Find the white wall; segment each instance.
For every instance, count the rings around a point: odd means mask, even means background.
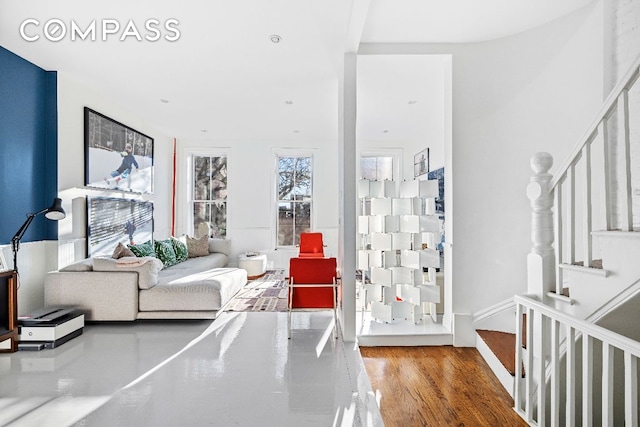
[[[314,157],[313,186],[313,229],[322,233],[326,245],[325,252],[328,256],[337,256],[338,242],[338,194],[337,141],[319,141],[301,138],[293,141],[222,141],[213,139],[204,141],[178,141],[178,211],[176,229],[176,234],[190,233],[187,215],[191,214],[188,205],[187,182],[187,154],[193,150],[217,150],[228,153],[228,175],[227,238],[231,240],[232,256],[229,265],[237,265],[237,254],[248,251],[262,251],[268,253],[271,266],[275,268],[288,268],[289,257],[297,254],[297,249],[276,251],[275,228],[276,221],[274,200],[276,163],[276,150],[290,148],[311,153]]]
[[[159,238],[168,236],[170,228],[170,202],[171,174],[166,172],[171,170],[171,139],[148,125],[133,112],[126,109],[125,102],[115,102],[106,95],[96,92],[95,88],[86,87],[71,76],[59,71],[58,76],[58,190],[68,217],[58,223],[59,243],[45,241],[22,244],[18,257],[18,261],[21,278],[18,295],[19,301],[19,314],[26,314],[43,306],[44,302],[43,286],[45,273],[58,268],[85,256],[86,216],[83,199],[87,195],[99,195],[113,197],[142,198],[142,196],[126,194],[121,192],[97,191],[84,188],[84,107],[87,106],[101,113],[154,138],[154,152],[156,173],[154,195],[144,195],[145,200],[154,201],[155,235]],[[9,263],[12,255],[9,247],[4,247],[3,252]]]
[[[452,301],[454,314],[469,315],[526,290],[526,256],[530,249],[531,212],[525,191],[530,175],[529,160],[536,151],[548,151],[554,156],[556,165],[562,162],[597,112],[602,102],[603,83],[603,15],[601,2],[597,2],[571,15],[530,31],[511,37],[483,43],[455,45],[363,45],[360,51],[368,53],[452,53],[453,81],[453,147],[451,168],[452,176],[447,185],[453,184],[453,227],[455,231],[455,241],[447,239],[452,245],[453,280]]]
[[[454,313],[473,313],[526,289],[526,256],[530,247],[530,211],[525,193],[530,174],[529,159],[537,150],[553,153],[557,165],[562,161],[600,107],[603,90],[603,15],[601,2],[597,2],[572,15],[537,29],[509,38],[483,43],[459,45],[387,45],[373,53],[452,54],[453,84],[453,145],[451,169],[454,192],[450,200],[456,207],[452,226],[456,228],[452,251],[454,275],[452,301]],[[336,141],[293,140],[289,141],[217,141],[213,138],[208,141],[178,141],[179,150],[191,146],[230,147],[229,182],[229,233],[234,253],[257,249],[271,249],[273,224],[271,194],[273,183],[272,149],[290,146],[309,147],[316,149],[315,229],[325,232],[329,253],[337,254],[338,206],[338,154]],[[147,197],[155,203],[155,237],[162,238],[170,234],[172,138],[155,130],[126,107],[126,100],[115,102],[62,72],[58,72],[59,153],[59,187],[65,209],[73,214],[60,224],[60,244],[85,234],[73,229],[73,224],[83,224],[74,217],[83,209],[72,210],[72,200],[91,191],[83,189],[84,175],[83,107],[88,106],[154,138],[156,175],[154,195]],[[41,285],[42,277],[22,281],[23,294],[42,295],[31,291]],[[35,265],[51,265],[50,251],[34,251],[41,254],[30,260]],[[41,303],[36,296],[21,301],[21,307],[38,307]],[[177,235],[182,232],[183,215],[178,217]],[[181,213],[187,207],[179,202],[178,208]],[[413,149],[404,156],[412,159]]]
[[[563,161],[598,111],[602,100],[602,13],[599,7],[592,6],[573,15],[542,27],[504,40],[462,47],[453,54],[454,128],[453,161],[456,239],[453,251],[457,277],[454,287],[454,312],[473,312],[526,290],[526,255],[530,249],[531,212],[525,189],[531,175],[529,161],[534,152],[545,151],[553,154],[556,166]]]
[[[609,23],[611,36],[608,47],[611,52],[609,56],[611,60],[605,82],[607,91],[611,90],[624,76],[640,55],[640,1],[618,0],[608,2],[606,11],[609,15]],[[631,143],[631,178],[632,192],[633,226],[635,230],[640,230],[640,148],[640,121],[631,119],[629,132]],[[640,84],[636,82],[634,89],[630,90],[629,103],[629,109],[632,117],[637,117],[640,112]],[[613,180],[612,184],[613,188],[618,189],[615,201],[620,202],[626,192],[619,187],[621,177],[619,173]],[[620,227],[626,215],[614,209],[617,219],[616,227]],[[620,171],[624,170],[621,166]]]
[[[85,223],[74,217],[79,214],[86,215],[81,209],[72,210],[72,199],[88,195],[99,195],[111,197],[122,197],[148,200],[154,202],[154,236],[161,239],[170,235],[171,213],[170,207],[172,158],[172,138],[159,132],[126,107],[126,99],[119,103],[111,99],[106,95],[96,92],[95,88],[89,88],[63,72],[58,72],[58,135],[59,141],[58,156],[59,168],[58,184],[64,207],[68,214],[66,219],[59,223],[59,238],[62,244],[65,240],[85,236],[84,230],[77,228]],[[84,188],[84,106],[93,109],[142,133],[154,138],[154,194],[144,196],[116,191],[100,191]]]
[[[445,103],[445,65],[448,59],[447,55],[439,55],[359,54],[358,60],[357,88],[358,92],[357,119],[357,144],[358,154],[364,152],[373,153],[390,149],[402,150],[399,179],[414,179],[413,165],[415,154],[429,147],[429,161],[430,171],[444,166]],[[408,104],[409,100],[418,101],[412,105]]]

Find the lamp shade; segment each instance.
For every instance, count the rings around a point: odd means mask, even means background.
[[[62,207],[62,200],[59,198],[55,198],[52,205],[47,209],[45,213],[45,217],[50,220],[54,220],[56,221],[64,219],[66,217],[66,213]]]

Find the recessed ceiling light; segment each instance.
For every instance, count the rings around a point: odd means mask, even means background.
[[[285,104],[290,105],[294,104],[293,103],[293,101],[291,100],[287,100],[286,99]]]
[[[282,39],[281,35],[273,34],[269,36],[270,41],[275,44],[280,43]]]
[[[170,102],[168,101],[170,100],[164,99],[160,99],[160,102],[165,103],[165,104]]]
[[[411,100],[407,102],[409,103],[408,104],[412,105],[417,103],[417,101],[415,100]]]

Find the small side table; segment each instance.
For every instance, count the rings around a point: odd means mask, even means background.
[[[249,255],[245,253],[238,255],[238,267],[247,271],[247,278],[250,280],[256,279],[262,276],[266,273],[267,263],[267,258],[266,254]]]

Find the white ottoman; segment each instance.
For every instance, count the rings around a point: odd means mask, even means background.
[[[265,274],[267,266],[267,258],[266,254],[262,254],[250,256],[246,254],[239,254],[238,257],[238,267],[247,271],[247,279],[252,280],[260,277]]]

